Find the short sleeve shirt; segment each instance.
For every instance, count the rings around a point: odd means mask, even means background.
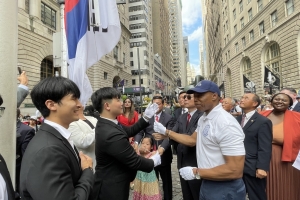
[[[196,142],[197,158],[198,168],[205,169],[209,169],[221,165],[225,164],[224,156],[238,156],[245,155],[244,140],[244,134],[242,129],[240,125],[234,117],[222,108],[221,103],[219,105],[213,108],[208,115],[205,112],[198,121],[198,125],[196,130],[197,134],[197,144]]]

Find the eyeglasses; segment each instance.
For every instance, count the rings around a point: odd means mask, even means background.
[[[2,117],[4,113],[5,107],[0,107],[0,117]]]
[[[190,95],[185,95],[183,96],[184,100],[186,98],[189,100],[191,100],[192,96]]]

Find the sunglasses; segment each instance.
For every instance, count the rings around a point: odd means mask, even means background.
[[[185,95],[183,96],[184,100],[186,98],[189,100],[191,100],[192,96],[190,95]]]

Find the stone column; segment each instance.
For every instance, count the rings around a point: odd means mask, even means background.
[[[41,0],[30,0],[29,9],[30,14],[29,12],[29,14],[35,18],[41,19],[39,18],[41,18]]]
[[[0,93],[4,101],[2,105],[5,109],[4,115],[0,119],[0,128],[1,126],[0,135],[0,152],[3,156],[8,166],[12,180],[13,184],[15,179],[16,143],[16,116],[17,76],[17,60],[18,38],[18,1],[9,1],[5,0],[0,2],[0,61],[1,65],[0,66]]]
[[[25,0],[18,0],[18,7],[24,10],[25,10]]]

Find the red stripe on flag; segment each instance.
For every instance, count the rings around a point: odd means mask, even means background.
[[[65,13],[68,12],[69,12],[78,4],[79,0],[66,0],[65,3]]]

